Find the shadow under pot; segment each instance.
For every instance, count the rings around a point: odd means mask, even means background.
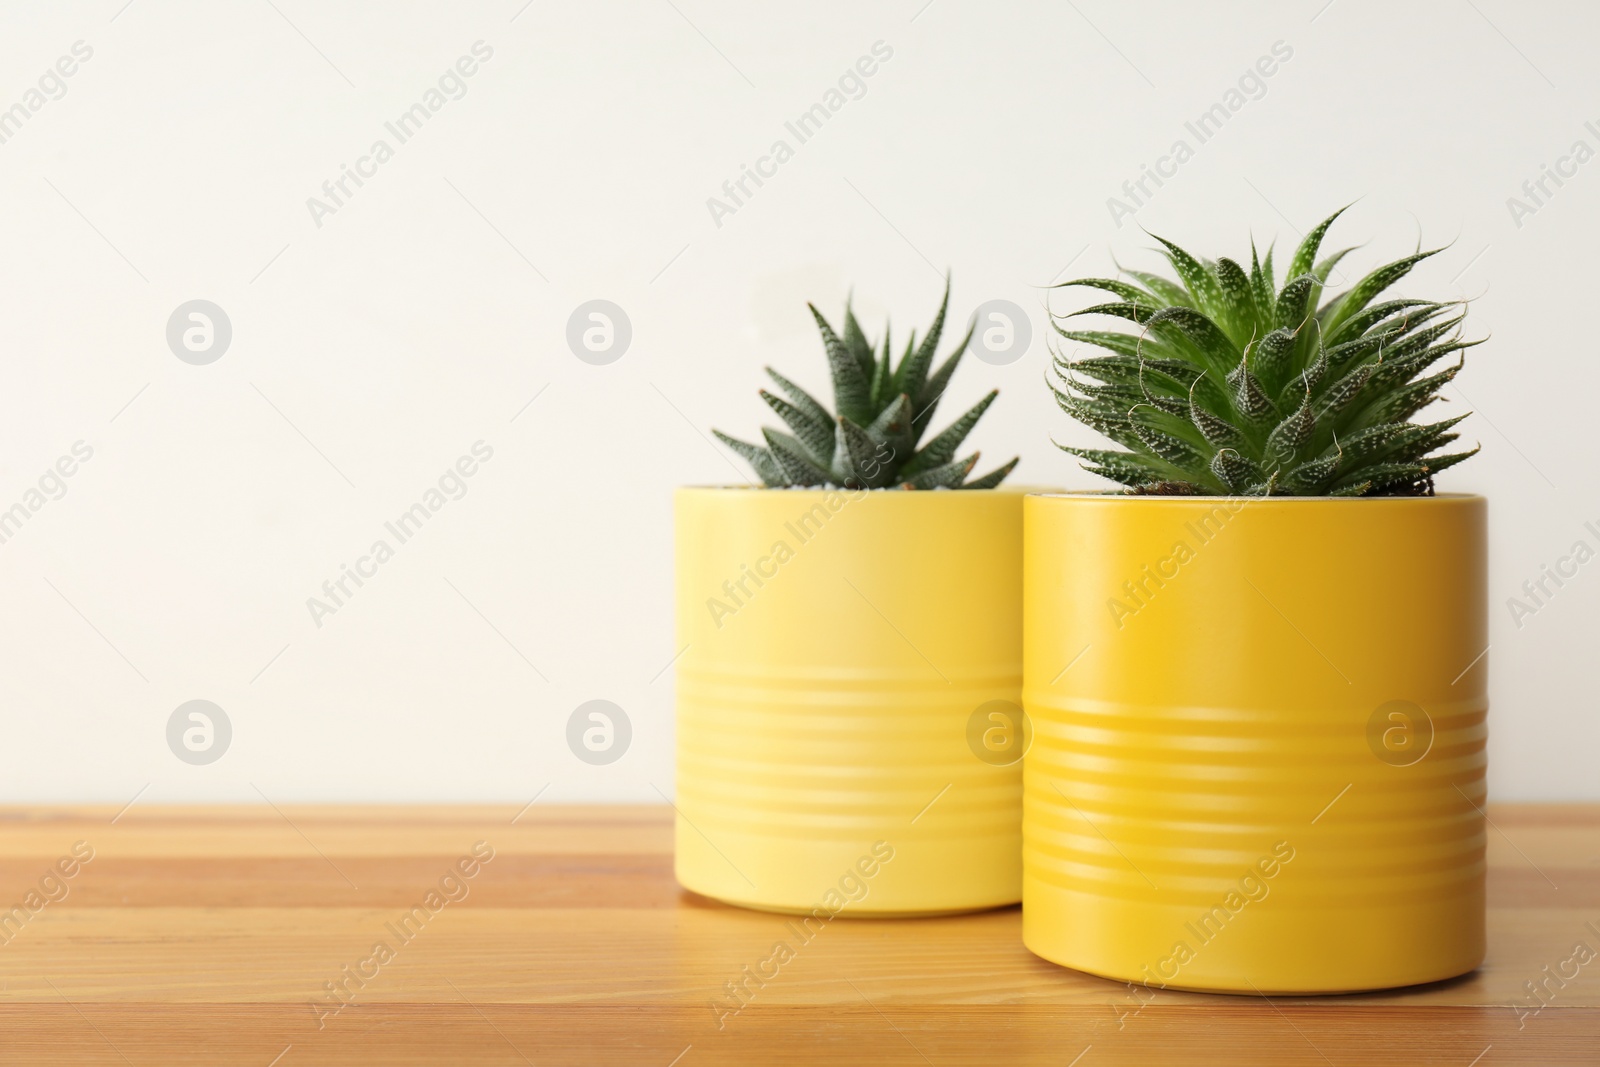
[[[1245,993],[1338,993],[1449,979],[1478,967],[1485,948],[1486,502],[1477,496],[1359,499],[1154,497],[1054,495],[1029,497],[1025,510],[1025,705],[1035,735],[1024,769],[1023,933],[1026,946],[1047,960],[1102,976],[1162,988]]]
[[[771,911],[883,917],[971,911],[1020,900],[1021,753],[1025,747],[1021,709],[1021,492],[1014,490],[935,491],[689,488],[676,493],[677,675],[676,876],[686,889],[727,902]]]

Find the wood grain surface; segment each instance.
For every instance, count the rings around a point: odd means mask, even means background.
[[[784,917],[726,907],[681,891],[672,880],[670,807],[528,807],[305,807],[0,809],[0,1062],[7,1064],[207,1065],[612,1064],[689,1067],[706,1064],[1136,1064],[1409,1065],[1600,1064],[1600,957],[1600,874],[1600,806],[1498,806],[1490,809],[1489,960],[1477,974],[1395,993],[1280,999],[1146,992],[1046,964],[1021,947],[1017,908],[963,917],[896,921],[836,919],[801,942]],[[780,940],[794,953],[739,1005],[725,987],[771,959]]]

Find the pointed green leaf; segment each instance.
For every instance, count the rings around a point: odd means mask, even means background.
[[[1315,414],[1319,422],[1334,419],[1341,415],[1361,393],[1373,370],[1373,364],[1364,364],[1356,367],[1333,383],[1315,402]]]
[[[1155,457],[1139,453],[1072,447],[1057,444],[1058,448],[1085,461],[1084,469],[1126,485],[1141,485],[1160,481],[1183,474],[1181,470]]]
[[[1303,368],[1298,375],[1293,376],[1285,383],[1279,394],[1278,404],[1281,409],[1297,406],[1304,398],[1317,395],[1317,389],[1329,373],[1329,365],[1324,348],[1316,346],[1317,357],[1310,365]],[[1315,322],[1310,325],[1315,329]]]
[[[764,369],[772,379],[788,396],[791,401],[809,417],[823,424],[831,426],[834,417],[825,407],[806,391],[769,366]]]
[[[1463,341],[1455,340],[1433,346],[1411,355],[1397,358],[1386,358],[1374,366],[1374,372],[1371,382],[1374,387],[1386,391],[1397,388],[1412,379],[1448,354],[1484,343],[1482,339],[1475,341]]]
[[[1234,345],[1241,347],[1248,343],[1256,332],[1257,315],[1253,289],[1249,277],[1238,263],[1228,258],[1218,259],[1216,277],[1223,296],[1223,306],[1225,311],[1219,324],[1228,334]]]
[[[1174,434],[1135,423],[1134,431],[1149,451],[1159,458],[1185,471],[1206,466],[1210,457],[1198,448]]]
[[[1210,318],[1194,309],[1175,307],[1168,307],[1154,314],[1145,323],[1147,329],[1169,338],[1181,336],[1197,353],[1202,368],[1208,367],[1224,374],[1238,360],[1239,350]]]
[[[1324,236],[1331,225],[1350,205],[1346,205],[1325,219],[1306,235],[1297,249],[1289,265],[1287,276],[1292,279],[1311,274],[1318,250]]]
[[[1335,330],[1326,330],[1326,340],[1330,347],[1358,338],[1384,321],[1402,313],[1407,313],[1402,323],[1424,312],[1431,316],[1451,304],[1417,299],[1396,299],[1373,305],[1347,317]],[[1387,324],[1384,329],[1392,328],[1393,324]]]
[[[879,442],[884,442],[908,433],[913,412],[910,398],[904,394],[900,394],[884,407],[876,418],[865,429],[870,437]]]
[[[1264,476],[1258,465],[1235,449],[1223,448],[1218,451],[1209,465],[1209,470],[1230,492],[1241,493],[1247,490],[1249,486],[1262,480]]]
[[[980,453],[974,453],[964,459],[956,460],[905,479],[902,484],[914,489],[954,488],[960,486],[976,464]]]
[[[1137,383],[1141,377],[1155,381],[1176,393],[1186,393],[1196,379],[1207,374],[1185,361],[1148,358],[1120,354],[1109,356],[1095,356],[1070,359],[1059,357],[1055,361],[1058,368],[1077,372],[1109,382]]]
[[[1405,421],[1440,398],[1438,390],[1456,376],[1464,364],[1459,362],[1455,366],[1431,376],[1419,379],[1391,391],[1376,395],[1359,409],[1353,407],[1349,420],[1353,425],[1366,426]]]
[[[1171,306],[1194,306],[1192,297],[1181,287],[1158,275],[1139,271],[1127,270],[1123,272],[1136,279],[1157,298],[1159,303]]]
[[[1296,331],[1286,328],[1279,328],[1271,331],[1252,347],[1248,355],[1248,367],[1269,393],[1278,393],[1289,374],[1297,341]]]
[[[794,432],[796,437],[819,466],[827,467],[832,459],[834,436],[831,424],[826,421],[819,421],[795,405],[762,389],[758,392],[762,398]]]
[[[896,391],[915,397],[920,395],[926,380],[942,331],[947,311],[950,291],[950,285],[948,277],[940,307],[922,342],[911,355],[907,357],[895,371],[894,386]]]
[[[1358,481],[1369,482],[1368,495],[1394,493],[1400,489],[1414,489],[1429,476],[1427,468],[1419,464],[1381,463],[1363,468],[1356,472],[1342,476],[1334,483],[1336,487],[1348,486]]]
[[[1247,487],[1243,494],[1247,496],[1268,497],[1279,494],[1279,472],[1274,471],[1264,481]]]
[[[1073,318],[1088,315],[1103,315],[1122,318],[1137,323],[1144,323],[1159,311],[1188,311],[1192,314],[1200,314],[1188,308],[1161,308],[1151,304],[1123,302],[1113,302],[1086,307],[1061,318]]]
[[[1309,316],[1309,302],[1312,291],[1318,284],[1314,276],[1307,274],[1294,277],[1279,294],[1275,308],[1274,319],[1277,327],[1297,331]]]
[[[970,324],[966,333],[957,346],[927,380],[920,396],[914,399],[913,441],[919,440],[934,416],[940,399],[948,387],[950,379],[967,349],[976,327],[975,317]]]
[[[1275,425],[1280,421],[1279,411],[1258,380],[1249,370],[1242,358],[1237,367],[1225,379],[1233,389],[1233,407],[1252,426],[1259,429]]]
[[[871,409],[871,390],[870,381],[856,357],[849,350],[814,306],[808,304],[823,338],[834,386],[836,405],[839,413],[858,422],[870,422],[875,413]]]
[[[1285,464],[1294,458],[1302,446],[1310,441],[1315,429],[1315,417],[1308,395],[1296,410],[1283,420],[1270,434],[1267,443],[1266,454],[1274,463]]]
[[[886,322],[881,358],[876,361],[873,369],[871,393],[873,407],[881,411],[883,407],[893,399],[890,392],[892,376],[891,368],[892,364],[890,344],[890,332],[888,323]]]
[[[1329,277],[1337,267],[1350,252],[1355,251],[1358,246],[1353,246],[1332,254],[1317,262],[1311,273],[1325,286]]]
[[[960,485],[956,488],[967,490],[994,489],[1001,483],[1017,465],[1020,457],[1014,457],[1012,460],[978,478]]]
[[[1143,402],[1150,404],[1171,415],[1188,418],[1191,407],[1190,401],[1184,396],[1155,390],[1147,386],[1130,398],[1136,403]]]
[[[873,376],[873,347],[864,334],[853,312],[850,301],[847,300],[842,339],[846,347],[856,358],[864,374],[870,381]]]
[[[1176,244],[1157,235],[1152,235],[1165,246],[1167,258],[1190,293],[1195,307],[1207,313],[1214,313],[1224,305],[1224,298],[1218,281],[1205,266]]]
[[[1382,352],[1385,346],[1402,336],[1401,331],[1395,330],[1388,332],[1376,332],[1329,347],[1327,353],[1331,365],[1335,368],[1340,369]]]
[[[1218,449],[1241,449],[1247,446],[1247,435],[1239,428],[1196,403],[1191,395],[1188,415],[1194,425],[1209,444]]]
[[[1438,253],[1442,248],[1417,253],[1381,267],[1368,274],[1347,291],[1331,302],[1326,314],[1325,330],[1331,334],[1346,320],[1367,306],[1376,296],[1402,278],[1418,263]]]
[[[1408,429],[1414,431],[1406,440],[1398,441],[1386,450],[1386,458],[1398,462],[1414,462],[1425,461],[1429,453],[1457,439],[1459,435],[1449,432],[1451,428],[1470,416],[1470,412],[1430,424],[1408,424]]]
[[[817,486],[829,484],[831,477],[829,470],[821,467],[811,460],[798,440],[786,434],[764,428],[763,434],[767,442],[769,452],[789,484],[800,486]]]
[[[1143,447],[1139,439],[1125,413],[1104,409],[1084,400],[1052,384],[1052,392],[1060,408],[1074,419],[1129,449]]]
[[[1382,459],[1395,449],[1417,439],[1417,431],[1423,429],[1407,423],[1396,422],[1369,427],[1347,436],[1341,441],[1329,447],[1328,452],[1339,451],[1344,457],[1344,469],[1348,472],[1356,472]]]
[[[779,466],[768,450],[713,429],[713,434],[733,451],[750,463],[766,487],[781,487],[790,483]]]
[[[883,459],[884,463],[897,467],[905,463],[914,453],[915,440],[912,429],[914,411],[909,397],[902,393],[885,407],[874,422],[865,428],[867,436],[887,454]]]
[[[1113,279],[1097,278],[1082,278],[1059,283],[1047,288],[1088,287],[1100,289],[1122,297],[1126,301],[1132,303],[1153,304],[1152,293],[1132,284]]]
[[[998,396],[998,389],[991,391],[971,408],[932,439],[907,462],[902,472],[903,477],[944,465],[952,459],[963,441],[982,415]]]
[[[1480,450],[1481,446],[1463,452],[1429,458],[1425,461],[1425,465],[1430,475],[1438,473],[1477,454]]]
[[[887,484],[893,479],[894,472],[892,458],[887,450],[874,441],[862,427],[842,415],[837,421],[835,453],[831,474],[834,481],[838,484],[854,488],[877,488]]]
[[[1258,319],[1262,326],[1270,328],[1276,301],[1276,282],[1271,273],[1270,252],[1265,266],[1258,260],[1256,247],[1252,238],[1251,243],[1251,264],[1250,277],[1254,304],[1257,310]]]
[[[1139,337],[1127,334],[1103,331],[1069,331],[1052,322],[1052,326],[1059,335],[1067,339],[1106,349],[1120,354],[1138,357],[1140,350]]]
[[[1331,456],[1322,456],[1303,463],[1292,469],[1285,477],[1282,482],[1285,492],[1294,495],[1320,495],[1337,472],[1342,458],[1337,452]]]

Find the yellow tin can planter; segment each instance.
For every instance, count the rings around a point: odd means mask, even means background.
[[[1099,975],[1158,988],[1251,993],[1329,993],[1399,986],[1453,977],[1478,967],[1484,956],[1486,653],[1485,500],[1475,496],[1358,499],[1153,497],[1055,495],[1028,497],[1025,508],[1025,706],[1035,736],[1024,761],[1023,929],[1026,946],[1048,960]]]
[[[681,656],[677,663],[676,875],[685,888],[731,903],[776,911],[882,916],[964,911],[1010,904],[1020,899],[1021,491],[946,491],[690,488],[676,493],[677,620]]]

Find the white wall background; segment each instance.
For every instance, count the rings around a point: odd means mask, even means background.
[[[1600,798],[1594,670],[1600,563],[1592,563],[1518,630],[1504,601],[1600,521],[1594,421],[1600,371],[1589,321],[1600,207],[1600,162],[1586,164],[1533,214],[1514,221],[1506,201],[1580,139],[1600,150],[1595,10],[1579,3],[1180,3],[729,3],[724,0],[316,4],[301,0],[7,3],[0,28],[0,109],[19,102],[78,40],[94,53],[0,148],[0,509],[17,502],[80,439],[94,455],[0,550],[0,800],[173,800],[638,799],[671,791],[671,487],[734,479],[703,430],[757,431],[762,363],[824,389],[823,364],[805,300],[836,312],[849,285],[874,319],[892,309],[898,335],[932,315],[945,266],[955,271],[954,316],[996,297],[1039,308],[1040,282],[1152,259],[1135,224],[1114,225],[1107,203],[1280,40],[1294,55],[1134,220],[1209,255],[1243,252],[1248,232],[1286,244],[1339,203],[1361,198],[1332,238],[1368,266],[1427,242],[1456,242],[1404,285],[1410,292],[1478,297],[1470,322],[1491,335],[1460,378],[1484,453],[1443,481],[1493,498],[1492,792],[1499,799]],[[988,463],[1023,452],[1020,482],[1092,486],[1048,438],[1088,442],[1049,401],[1039,314],[1034,347],[1018,364],[964,368],[947,411],[998,383],[1004,393],[976,435]],[[319,629],[305,603],[480,439],[495,453],[454,500]],[[866,88],[720,228],[705,203],[880,40],[894,50]],[[315,224],[306,204],[480,39],[494,55],[339,211]],[[568,713],[597,696],[625,707],[635,727],[631,751],[606,768],[579,763],[563,741]],[[189,767],[166,748],[168,715],[195,697],[226,708],[235,736],[220,762]],[[164,340],[169,314],[196,297],[220,304],[234,327],[230,349],[207,367],[179,362]],[[573,308],[598,296],[627,310],[632,347],[608,367],[580,363],[563,338]]]

